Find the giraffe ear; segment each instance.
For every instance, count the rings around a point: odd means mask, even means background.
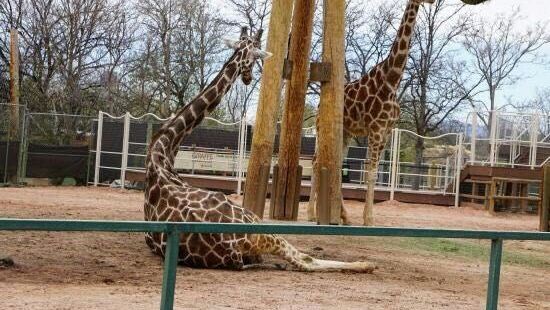
[[[255,48],[253,51],[254,55],[259,58],[264,60],[267,59],[273,55],[272,53]]]
[[[235,50],[238,49],[239,46],[238,41],[233,40],[225,38],[223,40],[226,46],[230,48]]]

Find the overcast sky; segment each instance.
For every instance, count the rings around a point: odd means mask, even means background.
[[[495,18],[496,15],[509,13],[516,8],[520,9],[521,14],[524,19],[520,21],[520,25],[524,29],[537,22],[546,22],[550,20],[550,0],[492,0],[488,2],[480,5],[467,7],[466,10],[470,11],[474,14],[478,14],[488,19]],[[534,97],[537,90],[546,87],[550,88],[550,68],[541,67],[540,65],[523,65],[518,68],[518,72],[523,78],[516,84],[501,91],[499,96],[500,104],[506,103],[505,97],[513,97],[514,100],[522,101]],[[550,46],[546,46],[542,51],[550,56]],[[550,31],[550,26],[547,30]]]
[[[523,30],[537,22],[545,22],[550,21],[550,0],[491,0],[487,3],[474,6],[466,6],[465,11],[475,15],[480,15],[485,19],[497,18],[498,15],[504,14],[508,14],[518,7],[523,18],[519,23]],[[513,86],[507,86],[497,94],[498,101],[497,106],[506,104],[507,99],[511,97],[513,101],[523,101],[534,97],[538,89],[547,87],[550,88],[550,67],[543,67],[539,65],[521,65],[516,72],[523,78]],[[231,14],[226,2],[223,0],[209,0],[223,11],[226,11]],[[546,46],[541,52],[550,55],[550,46]],[[385,1],[383,0],[364,0],[368,6],[369,1],[376,2]],[[454,1],[460,4],[460,0],[448,0],[449,2]],[[407,0],[401,0],[404,7]],[[489,98],[479,98],[484,100]],[[550,31],[550,26],[547,30]]]

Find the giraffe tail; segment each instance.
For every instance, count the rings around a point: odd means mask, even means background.
[[[372,273],[376,267],[373,263],[360,261],[356,262],[347,262],[328,260],[318,259],[301,252],[282,237],[274,235],[264,235],[261,237],[266,238],[265,243],[271,245],[264,248],[263,254],[269,254],[276,255],[283,258],[299,270],[301,271],[312,272],[318,271],[322,272],[339,271],[347,271],[365,273]]]

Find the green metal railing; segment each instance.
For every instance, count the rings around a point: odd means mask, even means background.
[[[490,259],[486,309],[497,309],[498,305],[499,285],[503,240],[531,240],[550,241],[550,233],[530,232],[512,232],[432,229],[398,228],[338,226],[296,225],[262,224],[191,223],[157,222],[111,221],[50,220],[18,219],[0,219],[0,231],[70,231],[133,232],[163,232],[168,234],[166,255],[164,265],[161,301],[161,310],[173,309],[179,242],[179,233],[238,233],[263,234],[327,235],[358,236],[403,237],[444,238],[476,239],[487,239],[492,241]]]

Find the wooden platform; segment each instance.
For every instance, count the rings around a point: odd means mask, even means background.
[[[540,185],[539,187],[539,194],[534,194],[530,193],[528,187],[533,184],[541,185],[543,177],[543,169],[538,167],[532,169],[528,167],[498,167],[474,166],[466,165],[462,171],[461,176],[461,184],[466,186],[461,186],[461,199],[465,199],[474,202],[482,201],[489,212],[494,213],[497,201],[500,209],[513,212],[527,212],[529,204],[535,204],[539,210],[542,194]],[[471,194],[463,193],[471,187]],[[479,195],[482,188],[483,195]]]
[[[438,205],[447,206],[453,206],[455,197],[453,193],[445,195],[438,193],[419,192],[415,191],[400,190],[394,192],[394,199],[401,202]],[[222,191],[228,193],[237,191],[237,178],[233,177],[214,176],[202,175],[193,175],[185,174],[184,177],[191,185],[196,187]],[[364,201],[366,194],[366,190],[365,186],[349,183],[344,183],[342,192],[345,199],[350,199]],[[389,200],[390,196],[390,192],[388,188],[383,187],[381,188],[375,188],[375,201],[379,202]],[[126,171],[126,180],[131,181],[144,181],[145,175],[143,172]],[[310,181],[303,181],[301,187],[300,195],[305,198],[309,197],[310,191]],[[270,194],[271,186],[271,181],[268,187],[268,194]]]
[[[507,167],[499,167],[477,166],[466,165],[463,169],[461,173],[461,182],[469,178],[469,179],[481,181],[491,181],[493,177],[504,178],[508,178],[526,180],[542,180],[543,176],[543,172],[542,168],[537,167],[533,169],[526,167],[517,167],[513,168]]]

